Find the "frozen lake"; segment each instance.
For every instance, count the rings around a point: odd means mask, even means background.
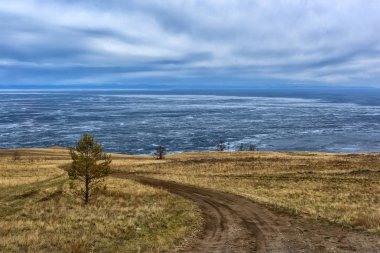
[[[312,151],[341,152],[380,151],[380,105],[374,94],[368,102],[365,95],[357,96],[353,93],[349,96],[340,96],[339,94],[312,96],[305,94],[296,95],[266,92],[251,93],[211,92],[169,92],[105,91],[17,91],[1,90],[0,95],[0,148],[72,146],[82,133],[88,132],[95,135],[108,151],[121,153],[144,154],[151,153],[156,144],[167,146],[169,152],[206,150],[214,150],[219,139],[230,143],[231,149],[235,149],[242,143],[246,145],[254,144],[261,150],[270,150],[289,151],[293,150]]]

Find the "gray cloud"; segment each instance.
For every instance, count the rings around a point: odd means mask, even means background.
[[[221,0],[198,1],[172,0],[123,1],[119,0],[102,1],[98,0],[75,1],[71,0],[64,1],[20,0],[18,1],[0,1],[0,84],[80,84],[135,83],[174,82],[178,83],[196,80],[200,82],[222,82],[227,79],[247,83],[263,80],[304,83],[356,84],[380,86],[380,34],[376,31],[380,20],[380,2],[375,0],[362,1],[356,0],[333,1],[321,0],[310,1],[304,0],[233,1]]]

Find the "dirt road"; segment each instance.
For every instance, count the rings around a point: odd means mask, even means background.
[[[226,253],[235,252],[277,252],[281,253],[292,252],[380,252],[380,236],[361,232],[350,231],[333,225],[291,217],[285,214],[276,213],[243,197],[209,189],[186,185],[149,178],[133,177],[123,174],[116,174],[117,177],[125,177],[133,179],[144,184],[162,188],[195,202],[202,210],[205,222],[203,232],[199,238],[195,238],[190,246],[180,252],[203,252],[207,253],[216,252]]]

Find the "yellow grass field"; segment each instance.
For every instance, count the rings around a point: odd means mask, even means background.
[[[378,233],[380,232],[380,154],[376,153],[364,154],[333,154],[300,152],[296,153],[256,152],[205,152],[203,153],[189,153],[168,155],[165,161],[156,161],[149,164],[150,158],[131,164],[128,160],[116,162],[115,169],[146,176],[212,188],[241,195],[278,210],[316,220],[321,219],[353,228]]]
[[[129,180],[110,177],[105,181],[107,188],[100,190],[89,206],[83,206],[81,201],[75,193],[78,184],[70,182],[65,173],[60,167],[70,162],[67,151],[58,149],[31,149],[12,151],[0,151],[0,252],[131,252],[167,252],[185,243],[184,238],[191,237],[201,227],[201,219],[199,210],[190,202],[161,190],[142,185]],[[115,154],[115,160],[120,159]]]
[[[106,182],[107,188],[99,190],[97,196],[89,206],[85,207],[74,193],[78,185],[71,183],[61,167],[70,162],[66,149],[48,149],[0,150],[0,252],[168,252],[185,243],[184,239],[195,234],[202,227],[200,210],[190,202],[161,190],[139,184],[129,180],[109,177]],[[362,154],[345,154],[253,152],[204,152],[167,155],[165,160],[156,160],[148,156],[113,155],[112,170],[134,175],[140,175],[211,188],[244,196],[279,211],[301,216],[307,219],[324,220],[356,229],[380,233],[380,153]]]

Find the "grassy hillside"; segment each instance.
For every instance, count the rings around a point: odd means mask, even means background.
[[[187,201],[162,190],[144,186],[129,180],[110,177],[107,180],[107,189],[101,189],[91,205],[84,207],[73,191],[79,186],[70,182],[61,167],[70,162],[66,149],[44,149],[6,150],[0,151],[0,252],[163,252],[170,251],[184,242],[184,238],[195,233],[201,226],[201,218],[200,211]],[[206,152],[168,155],[165,160],[155,160],[151,157],[141,156],[113,155],[113,170],[207,187],[242,195],[278,210],[302,216],[308,219],[322,219],[335,223],[376,233],[380,233],[380,154],[334,154],[310,153],[239,152]]]
[[[131,164],[127,161],[120,161],[116,164],[115,169],[147,176],[184,183],[213,188],[245,196],[255,201],[280,210],[303,216],[312,219],[321,219],[351,227],[380,233],[380,154],[376,153],[368,154],[334,154],[301,152],[297,153],[253,152],[209,152],[207,153],[189,153],[168,155],[165,161],[152,162],[148,159]]]
[[[159,252],[166,252],[183,243],[183,239],[196,232],[199,228],[201,219],[199,210],[186,200],[169,194],[161,190],[141,185],[130,180],[111,178],[106,179],[107,188],[100,190],[97,196],[90,205],[85,207],[75,194],[75,188],[80,186],[69,182],[65,172],[59,167],[70,162],[66,150],[58,149],[33,149],[0,151],[0,252]],[[115,155],[115,162],[122,158],[124,157]]]

